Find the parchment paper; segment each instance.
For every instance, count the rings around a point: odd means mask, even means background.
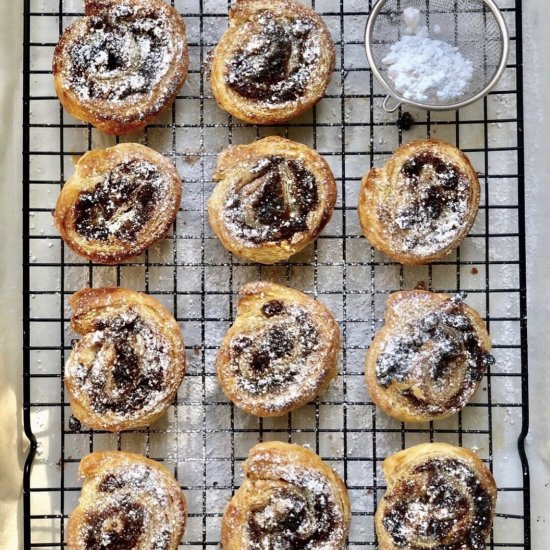
[[[21,430],[22,421],[21,404],[21,218],[21,114],[22,2],[3,2],[0,11],[0,119],[2,123],[0,146],[2,197],[0,204],[1,235],[0,244],[0,288],[2,300],[0,319],[0,548],[21,548],[21,471],[26,446]],[[550,44],[547,22],[550,10],[547,0],[526,0],[524,40],[526,116],[527,232],[528,251],[531,417],[531,432],[528,442],[532,481],[533,550],[547,550],[550,531],[548,508],[550,473],[550,437],[549,406],[550,385],[547,374],[550,351],[548,324],[550,309],[550,287],[548,283],[550,272],[550,234],[547,223],[550,206],[550,193],[547,182],[550,171],[550,156],[548,152],[550,113],[547,98],[550,87],[550,76],[547,70],[547,60]]]

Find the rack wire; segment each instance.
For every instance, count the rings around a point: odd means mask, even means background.
[[[190,514],[183,547],[195,549],[217,548],[222,510],[241,480],[240,467],[250,447],[258,441],[276,439],[308,444],[343,475],[351,495],[353,518],[348,547],[352,550],[376,547],[372,515],[386,485],[379,466],[386,456],[405,447],[424,441],[443,441],[476,448],[495,475],[499,488],[497,515],[488,548],[530,548],[529,476],[523,441],[528,429],[526,278],[524,204],[522,29],[521,0],[499,1],[512,34],[512,55],[502,82],[487,98],[458,112],[430,113],[411,111],[415,120],[411,130],[399,130],[395,124],[402,111],[388,116],[381,108],[384,93],[374,80],[366,63],[362,40],[364,25],[373,0],[314,0],[313,7],[323,16],[335,38],[338,62],[326,98],[309,113],[282,127],[264,128],[244,124],[216,108],[204,68],[208,55],[226,26],[228,3],[224,0],[172,0],[187,24],[191,63],[189,77],[173,108],[139,135],[130,137],[165,153],[176,164],[185,181],[184,198],[172,235],[137,259],[114,267],[96,266],[72,254],[56,234],[50,214],[60,188],[73,169],[73,159],[87,150],[116,142],[70,117],[60,106],[52,87],[51,57],[61,31],[83,10],[81,0],[24,0],[24,193],[23,226],[24,258],[24,427],[31,444],[24,471],[24,548],[65,548],[65,525],[81,491],[76,471],[80,458],[93,450],[118,449],[137,451],[163,462],[174,471],[187,496]],[[170,308],[181,325],[187,347],[189,369],[176,400],[166,416],[150,428],[114,434],[84,428],[76,432],[69,423],[70,411],[63,385],[63,369],[72,345],[67,298],[82,286],[123,285],[153,294]],[[481,312],[492,335],[496,359],[474,399],[462,413],[446,421],[415,426],[396,422],[375,409],[363,384],[363,360],[369,342],[381,324],[388,292],[420,285],[438,291],[468,291],[468,302]],[[213,365],[217,347],[234,314],[234,301],[241,283],[257,279],[279,281],[310,293],[330,307],[340,321],[343,338],[340,376],[317,402],[283,418],[261,420],[243,414],[227,402],[217,385]],[[275,133],[309,144],[326,157],[338,179],[339,199],[333,218],[316,243],[281,266],[261,267],[230,256],[213,236],[206,221],[205,208],[212,186],[211,176],[216,156],[223,147]],[[374,251],[360,234],[356,210],[360,177],[373,165],[382,163],[400,143],[428,135],[455,143],[468,154],[481,175],[482,201],[476,225],[460,250],[444,260],[422,267],[402,267]]]

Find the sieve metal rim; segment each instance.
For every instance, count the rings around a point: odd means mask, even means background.
[[[481,0],[489,7],[496,19],[502,36],[503,45],[500,63],[498,68],[490,82],[480,92],[464,101],[441,105],[433,105],[428,103],[418,102],[405,98],[396,93],[393,89],[386,81],[379,70],[372,51],[372,37],[375,22],[380,12],[389,0],[378,0],[369,14],[365,29],[365,49],[371,72],[386,91],[387,95],[383,103],[383,107],[386,112],[394,112],[403,104],[427,110],[440,111],[456,110],[464,107],[486,96],[495,86],[502,77],[507,65],[510,49],[510,38],[508,28],[502,13],[494,0]],[[387,106],[390,98],[395,99],[398,103],[391,108]]]

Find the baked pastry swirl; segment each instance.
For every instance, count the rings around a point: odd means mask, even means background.
[[[208,209],[210,225],[226,249],[244,258],[262,263],[270,264],[287,259],[315,240],[330,219],[335,205],[337,192],[334,177],[326,161],[316,152],[304,145],[273,135],[250,144],[231,147],[221,153],[213,179],[218,182],[208,203]]]
[[[310,108],[322,98],[331,79],[335,63],[335,48],[330,34],[322,19],[311,9],[294,0],[237,0],[236,6],[229,11],[229,27],[214,50],[211,72],[211,82],[213,94],[220,107],[245,122],[260,124],[273,124],[283,122],[295,117]]]
[[[55,89],[62,104],[73,117],[90,123],[108,134],[122,135],[140,130],[155,118],[160,111],[172,104],[187,75],[188,65],[188,50],[184,21],[176,10],[161,0],[85,0],[85,16],[79,19],[64,32],[54,52],[53,67]]]
[[[74,417],[91,428],[118,431],[149,425],[158,418],[172,402],[181,383],[185,372],[185,352],[179,325],[162,304],[148,295],[122,288],[100,288],[96,289],[84,289],[72,295],[69,302],[73,311],[71,327],[83,337],[75,343],[65,369],[65,382]]]
[[[388,487],[378,506],[375,516],[375,525],[380,550],[485,550],[485,541],[491,529],[495,509],[497,490],[493,477],[481,460],[472,451],[441,443],[422,444],[394,454],[385,460],[382,467]]]
[[[302,293],[293,289],[267,282],[255,282],[241,287],[236,319],[223,339],[216,361],[218,379],[225,395],[238,407],[251,414],[264,417],[283,415],[313,400],[328,387],[329,383],[337,374],[337,367],[340,345],[340,336],[337,322],[326,307]]]
[[[358,210],[360,222],[364,233],[372,246],[402,264],[423,264],[442,258],[460,245],[471,228],[477,215],[480,197],[480,187],[477,175],[468,158],[456,147],[445,142],[430,139],[413,141],[400,147],[382,169],[372,168],[363,179],[360,193]]]
[[[70,516],[67,529],[67,544],[69,550],[127,549],[138,550],[176,550],[185,530],[187,512],[185,497],[172,473],[162,464],[134,453],[112,452],[95,452],[82,458],[79,467],[79,477],[84,480],[79,504]]]
[[[75,172],[65,184],[58,199],[54,215],[54,221],[65,243],[78,254],[98,263],[118,263],[141,253],[147,248],[164,237],[171,227],[179,209],[183,184],[173,164],[150,148],[135,143],[123,143],[107,149],[88,152],[77,163]]]
[[[397,292],[390,295],[385,316],[385,324],[375,337],[367,353],[366,362],[366,380],[371,399],[390,416],[405,422],[423,422],[445,418],[461,410],[474,395],[487,368],[494,360],[490,353],[491,341],[484,324],[478,313],[462,301],[463,295],[450,296],[426,291],[415,290]]]
[[[351,518],[350,503],[346,487],[337,474],[322,461],[320,457],[310,450],[300,446],[281,442],[260,443],[252,448],[243,466],[245,479],[226,509],[222,522],[221,545],[224,550],[340,550],[344,549]]]

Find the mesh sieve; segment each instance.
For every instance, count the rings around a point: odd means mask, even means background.
[[[509,51],[509,38],[507,28],[503,17],[493,0],[379,0],[374,7],[368,19],[365,36],[365,42],[368,60],[373,73],[390,95],[383,104],[386,111],[393,111],[402,103],[428,109],[443,110],[460,108],[486,95],[498,81],[505,70]],[[426,104],[405,98],[394,88],[392,80],[388,77],[388,68],[382,61],[389,51],[391,46],[401,38],[406,28],[403,17],[403,11],[408,8],[416,8],[421,11],[420,24],[427,26],[431,37],[436,38],[457,47],[462,55],[471,62],[474,70],[473,77],[463,95],[451,102],[444,102],[435,97]],[[392,107],[388,104],[391,95],[398,103]]]

